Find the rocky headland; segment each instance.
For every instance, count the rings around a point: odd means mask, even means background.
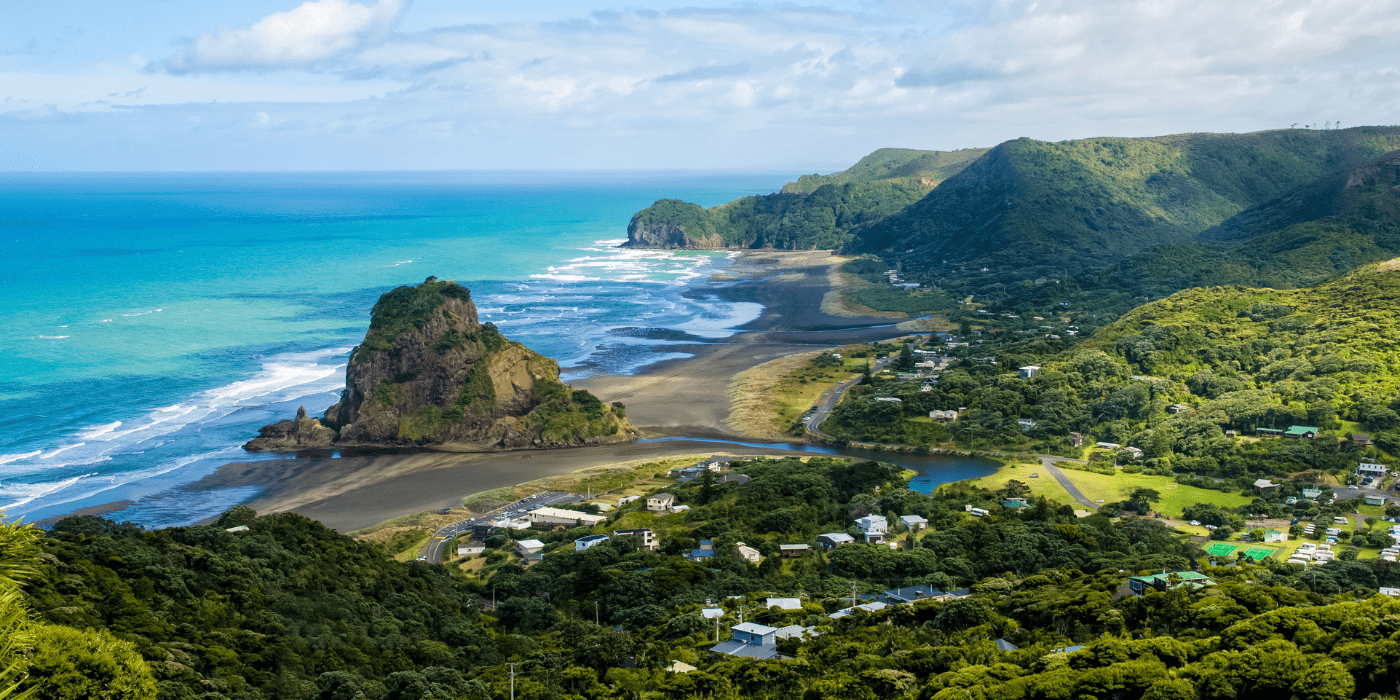
[[[318,420],[299,410],[295,420],[286,420],[261,428],[259,436],[243,446],[250,451],[294,451],[338,447],[433,446],[464,450],[547,448],[616,443],[634,440],[639,433],[627,420],[622,404],[607,405],[587,391],[574,391],[559,381],[559,368],[556,362],[504,337],[491,323],[481,324],[467,288],[431,277],[418,286],[402,286],[382,295],[372,310],[370,327],[363,342],[350,355],[342,397]]]

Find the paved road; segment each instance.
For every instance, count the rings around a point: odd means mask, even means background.
[[[483,525],[503,515],[517,515],[535,507],[574,503],[584,500],[580,495],[561,492],[546,492],[522,499],[477,517],[452,523],[441,527],[419,551],[419,560],[431,563],[441,563],[443,550],[449,540],[456,535],[469,531],[478,525]]]
[[[1068,461],[1084,463],[1084,460],[1073,460],[1061,457],[1044,455],[1036,455],[1042,464],[1043,468],[1055,478],[1076,501],[1092,510],[1097,510],[1099,506],[1082,494],[1078,488],[1065,476],[1063,472],[1053,464],[1058,461]]]
[[[817,410],[811,414],[813,418],[805,424],[810,433],[827,440],[837,439],[819,429],[820,424],[826,419],[848,389],[858,384],[863,377],[858,376],[836,385],[824,395],[818,404]],[[872,375],[877,374],[894,360],[895,356],[891,356],[877,360],[870,371]],[[925,336],[911,345],[911,349],[915,349],[921,346],[929,340],[930,336]]]

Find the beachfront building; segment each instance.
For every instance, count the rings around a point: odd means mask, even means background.
[[[863,535],[865,542],[870,543],[883,543],[888,535],[888,523],[885,517],[880,515],[869,515],[856,519],[855,524]]]
[[[611,539],[607,536],[603,535],[591,535],[577,539],[574,543],[576,551],[584,551]]]
[[[655,533],[648,528],[619,530],[612,533],[613,537],[630,536],[637,537],[641,543],[641,549],[648,551],[656,551],[658,548],[658,542]]]
[[[675,500],[675,495],[668,493],[659,493],[647,497],[647,510],[657,512],[664,512],[670,510]]]
[[[591,527],[603,522],[607,519],[606,516],[590,514],[578,511],[549,507],[540,507],[531,510],[526,514],[533,526],[542,526],[547,527],[562,526],[571,527],[580,525]]]

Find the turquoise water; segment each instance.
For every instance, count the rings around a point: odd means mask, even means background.
[[[348,350],[362,338],[376,297],[396,285],[418,283],[431,274],[469,286],[483,319],[562,364],[567,379],[593,372],[625,373],[670,356],[650,328],[720,339],[759,315],[757,304],[722,302],[694,284],[727,262],[725,253],[618,250],[631,215],[663,195],[711,205],[781,187],[783,175],[431,174],[201,174],[0,176],[0,302],[4,323],[0,343],[0,510],[32,520],[123,499],[137,503],[114,516],[155,526],[198,521],[252,495],[251,489],[199,494],[178,490],[228,461],[258,458],[239,449],[262,425],[290,416],[298,405],[318,414],[337,399]]]

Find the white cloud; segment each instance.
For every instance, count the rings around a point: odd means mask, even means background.
[[[214,32],[205,32],[164,63],[163,67],[174,73],[229,70],[259,70],[313,66],[357,52],[384,39],[398,22],[407,6],[407,0],[380,0],[372,6],[337,0],[309,0],[294,9],[272,14],[245,28],[222,28]]]

